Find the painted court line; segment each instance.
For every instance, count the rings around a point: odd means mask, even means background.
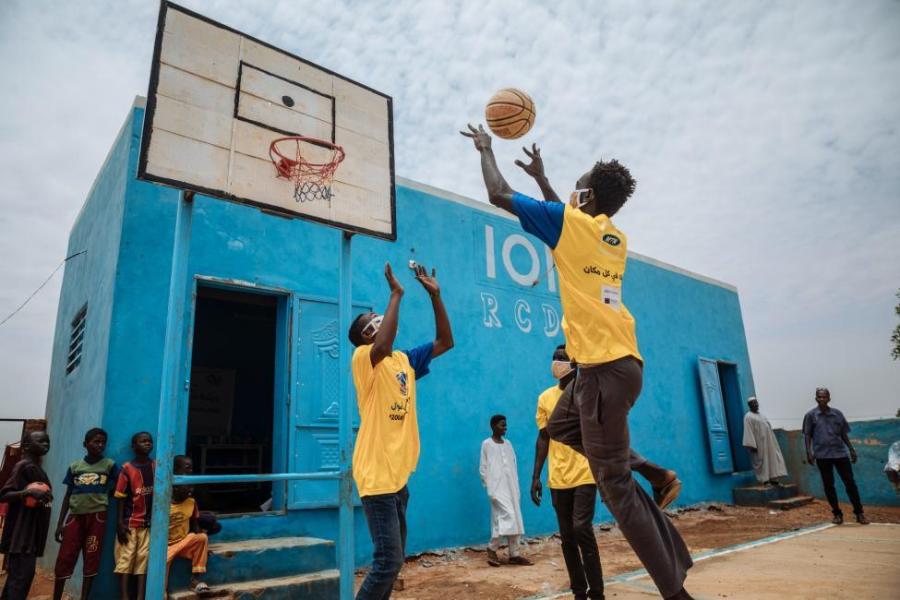
[[[835,526],[830,523],[823,523],[796,530],[770,536],[753,541],[693,554],[692,558],[695,563],[712,558],[747,550],[784,540],[795,538],[825,530]],[[605,586],[623,584],[631,586],[636,584],[628,583],[648,575],[646,569],[641,569],[621,574],[604,580]],[[568,590],[564,592],[555,592],[548,595],[542,595],[530,596],[521,600],[551,600],[568,596],[572,594]],[[651,590],[656,591],[655,585]],[[637,584],[641,589],[645,587]]]

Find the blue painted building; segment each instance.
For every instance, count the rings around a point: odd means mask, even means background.
[[[480,442],[489,434],[488,417],[502,411],[509,419],[509,437],[518,453],[521,483],[530,482],[537,394],[551,384],[549,356],[562,339],[557,284],[548,251],[507,215],[489,205],[401,178],[397,187],[398,240],[394,243],[367,238],[354,239],[353,296],[356,310],[383,309],[387,297],[382,268],[390,260],[408,287],[401,309],[399,347],[414,345],[433,336],[430,302],[403,266],[411,259],[437,267],[457,341],[456,349],[434,362],[432,374],[419,385],[419,413],[422,448],[418,470],[410,481],[409,552],[487,541],[490,511],[477,474]],[[344,375],[337,370],[337,305],[339,230],[197,195],[194,208],[183,346],[176,441],[179,451],[193,455],[197,473],[333,471],[337,465],[337,383]],[[46,468],[58,487],[69,462],[80,455],[83,433],[97,425],[110,431],[109,455],[127,461],[131,434],[143,430],[156,432],[177,191],[135,179],[144,105],[136,101],[72,229],[68,253],[87,252],[67,262],[57,318],[47,412],[53,447]],[[631,416],[633,445],[643,454],[678,471],[686,484],[679,502],[730,501],[732,487],[748,480],[749,465],[740,443],[744,398],[754,390],[738,295],[733,287],[632,253],[625,282],[627,303],[637,322],[641,350],[646,362],[644,390]],[[227,513],[217,542],[302,536],[334,540],[337,532],[337,482],[298,481],[287,484],[251,484],[197,489],[201,508]],[[266,563],[228,567],[233,576],[258,579],[326,567],[290,564],[289,555],[270,554]],[[545,534],[557,529],[552,508],[522,500],[527,534]],[[356,511],[356,560],[367,563],[371,549],[362,510]],[[105,569],[95,589],[112,590],[112,526],[106,538]],[[42,564],[51,568],[57,550],[52,540]],[[210,578],[223,577],[224,565],[212,562]],[[611,518],[600,504],[599,521]]]

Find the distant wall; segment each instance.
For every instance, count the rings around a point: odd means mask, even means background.
[[[864,505],[900,506],[900,497],[894,491],[883,471],[890,445],[895,441],[900,440],[900,418],[869,421],[851,422],[850,439],[858,454],[858,461],[853,467],[855,477]],[[817,468],[806,463],[806,453],[802,433],[798,430],[787,431],[779,429],[776,434],[787,464],[789,472],[798,484],[802,492],[821,499],[825,498],[820,474]],[[848,501],[842,483],[837,483],[836,487],[840,501]]]

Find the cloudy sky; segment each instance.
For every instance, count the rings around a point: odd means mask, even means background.
[[[616,223],[627,232],[632,250],[736,285],[740,291],[756,386],[764,410],[776,425],[792,425],[810,404],[816,385],[830,386],[836,404],[852,419],[892,415],[900,408],[900,364],[889,357],[900,266],[900,1],[860,2],[556,2],[551,9],[538,2],[257,2],[184,0],[185,5],[387,93],[394,97],[397,171],[400,175],[482,200],[483,192],[475,155],[456,132],[466,121],[479,119],[486,99],[498,87],[517,86],[531,93],[539,109],[535,129],[524,139],[542,144],[550,178],[564,191],[598,157],[615,157],[629,165],[639,182],[636,195]],[[155,1],[57,2],[0,1],[0,209],[0,320],[17,307],[61,261],[68,231],[135,95],[146,93],[158,6]],[[59,272],[25,309],[0,328],[0,418],[43,415],[60,277]],[[531,189],[511,164],[518,151],[517,143],[496,143],[498,156],[516,187]]]

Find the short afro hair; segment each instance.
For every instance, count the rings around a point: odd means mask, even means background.
[[[145,435],[149,437],[152,443],[153,437],[151,433],[147,431],[140,431],[133,434],[131,438],[131,443],[133,447],[136,443],[138,438]]]
[[[85,434],[84,438],[84,442],[87,443],[91,441],[95,437],[99,435],[104,437],[104,438],[108,439],[108,434],[103,428],[95,427],[88,430]]]
[[[629,170],[615,159],[606,162],[600,161],[595,164],[589,176],[589,186],[593,190],[594,196],[599,205],[607,209],[610,214],[617,212],[634,192],[636,187],[636,181],[632,176]]]
[[[490,425],[492,429],[496,426],[495,425],[501,421],[505,421],[506,417],[504,415],[500,414],[496,414],[491,417],[490,421]]]
[[[366,344],[362,336],[362,333],[367,323],[364,318],[370,313],[360,313],[354,320],[349,328],[348,335],[350,342],[356,347]]]
[[[555,348],[553,355],[552,360],[557,361],[563,361],[570,362],[570,358],[567,353],[565,344],[561,344]]]
[[[183,470],[185,465],[188,461],[192,461],[191,457],[186,455],[176,455],[173,459],[173,472],[176,474],[183,474]]]

